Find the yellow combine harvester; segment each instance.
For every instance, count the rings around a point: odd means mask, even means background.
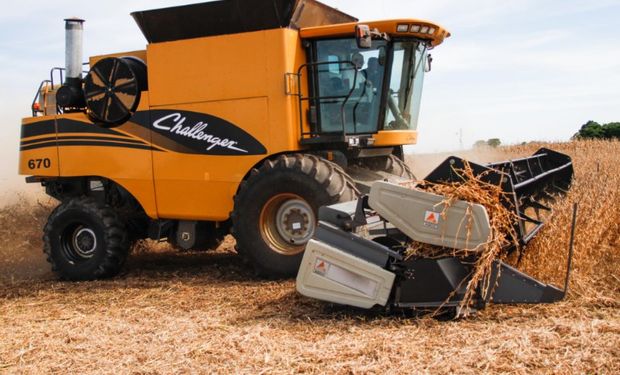
[[[443,222],[436,212],[439,197],[415,190],[399,191],[397,183],[415,179],[403,160],[403,145],[416,144],[416,130],[424,73],[430,69],[430,51],[451,34],[435,23],[408,18],[362,23],[353,17],[313,0],[225,0],[132,13],[148,42],[146,50],[90,57],[87,72],[83,72],[81,40],[84,20],[66,19],[66,67],[52,69],[50,79],[42,83],[32,104],[33,116],[22,121],[19,170],[29,181],[43,184],[47,193],[61,202],[50,216],[44,230],[45,252],[54,270],[64,279],[82,280],[113,276],[121,269],[132,243],[143,238],[167,240],[183,249],[214,249],[226,234],[233,233],[239,250],[263,276],[289,276],[297,273],[307,244],[306,258],[298,277],[298,291],[317,298],[364,307],[386,303],[392,295],[395,305],[433,305],[459,287],[456,278],[467,274],[467,266],[455,258],[441,264],[404,262],[401,250],[408,240],[443,246],[448,238],[466,247],[454,222]],[[539,202],[547,190],[568,190],[573,173],[569,157],[546,149],[529,158],[474,168],[507,192],[506,204],[520,220],[514,226],[524,245],[542,227],[540,220],[528,217],[525,211],[547,209]],[[464,162],[452,157],[425,179],[437,182],[455,181],[454,166]],[[479,233],[489,233],[487,213],[482,207],[475,210]],[[430,284],[443,285],[438,295],[417,296]],[[406,278],[417,270],[428,276],[420,285]],[[376,217],[378,211],[382,218],[368,229],[367,217]],[[530,288],[555,296],[560,294],[537,285]],[[373,236],[377,230],[386,232],[385,236]]]
[[[51,79],[43,83],[33,104],[33,117],[23,119],[19,172],[44,185],[48,194],[62,201],[45,228],[46,251],[56,271],[68,279],[88,279],[113,275],[119,271],[132,240],[146,237],[167,239],[183,248],[211,248],[232,230],[240,252],[266,275],[293,275],[297,271],[304,247],[313,233],[319,206],[355,198],[357,189],[388,174],[409,179],[414,177],[402,161],[402,145],[415,143],[419,103],[428,50],[442,42],[450,34],[437,24],[411,19],[358,23],[355,18],[313,0],[262,0],[249,2],[227,0],[132,13],[149,44],[145,50],[90,57],[88,73],[83,78],[81,50],[83,20],[66,19],[66,69],[53,68]]]

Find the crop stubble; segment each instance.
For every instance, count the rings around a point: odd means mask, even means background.
[[[567,300],[552,305],[493,306],[473,317],[457,321],[374,315],[351,309],[337,308],[296,295],[293,281],[266,281],[257,279],[235,256],[230,239],[214,253],[177,253],[162,245],[135,249],[124,274],[113,280],[79,283],[57,282],[49,272],[41,252],[40,232],[51,202],[21,201],[0,208],[0,373],[74,372],[119,373],[268,372],[400,373],[495,372],[518,373],[544,372],[553,373],[618,373],[620,369],[620,143],[591,141],[545,145],[572,155],[576,171],[575,182],[566,199],[555,204],[555,212],[542,233],[530,244],[521,268],[538,278],[560,285],[563,279],[573,201],[579,204],[573,271]],[[495,160],[532,154],[540,145],[526,145],[493,151]]]

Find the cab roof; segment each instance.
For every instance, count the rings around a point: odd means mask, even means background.
[[[300,36],[303,38],[324,38],[342,36],[353,36],[355,33],[355,26],[359,24],[367,25],[372,29],[377,29],[388,34],[393,37],[398,36],[413,36],[422,39],[429,40],[433,47],[442,43],[445,39],[451,35],[446,29],[439,25],[430,21],[415,19],[395,19],[393,20],[384,20],[365,22],[352,22],[337,24],[311,27],[307,27],[300,29]]]
[[[315,0],[221,0],[216,1],[135,12],[131,14],[149,43],[155,43],[203,37],[281,28],[299,29],[302,38],[316,38],[353,35],[358,19]],[[372,29],[376,28],[391,35],[415,36],[419,38],[430,40],[432,46],[438,45],[451,34],[440,26],[428,21],[412,19],[398,19],[366,22]]]

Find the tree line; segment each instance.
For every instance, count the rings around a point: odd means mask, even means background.
[[[573,136],[573,139],[620,139],[620,122],[612,122],[605,124],[600,124],[591,120],[581,126],[580,130]]]
[[[612,122],[604,124],[599,124],[598,122],[590,120],[581,126],[579,131],[572,136],[572,140],[583,139],[620,139],[620,122]],[[499,138],[491,138],[487,140],[479,140],[475,142],[473,146],[474,148],[489,147],[497,147],[502,144]]]

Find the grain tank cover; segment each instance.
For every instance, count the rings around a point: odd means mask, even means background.
[[[357,19],[338,10],[314,0],[222,0],[210,2],[135,12],[131,13],[148,42],[154,43],[202,37],[246,32],[279,28],[290,28],[297,29],[307,27],[352,22],[358,21]]]

